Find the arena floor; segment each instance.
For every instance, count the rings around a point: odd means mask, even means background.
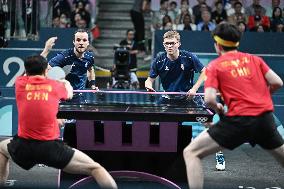
[[[280,165],[276,163],[272,157],[258,147],[252,148],[249,145],[245,144],[234,151],[224,151],[226,162],[226,171],[219,172],[214,170],[215,166],[215,156],[210,156],[204,159],[205,177],[205,188],[210,189],[284,189],[284,169],[280,167]],[[6,188],[57,188],[58,171],[55,169],[47,167],[34,167],[32,170],[28,171],[23,170],[14,164],[12,164],[10,171],[9,181],[10,186]],[[119,188],[124,188],[128,189],[133,188],[137,189],[152,188],[166,188],[154,184],[136,181],[124,182],[119,182]],[[184,189],[188,188],[185,183],[176,183]]]

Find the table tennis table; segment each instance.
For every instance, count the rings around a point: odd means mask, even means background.
[[[171,181],[186,181],[185,167],[182,156],[183,149],[191,140],[191,127],[182,125],[182,122],[199,122],[203,123],[212,121],[214,113],[209,109],[205,107],[201,96],[197,95],[193,99],[189,100],[186,95],[170,94],[157,93],[157,94],[133,91],[102,91],[100,92],[86,92],[76,93],[72,100],[61,102],[58,114],[58,118],[71,119],[76,119],[76,138],[77,148],[85,152],[109,170],[114,171],[116,175],[125,176],[138,175],[147,180],[151,179],[155,182],[162,182],[163,184],[170,185]],[[62,172],[61,180],[71,179],[74,181],[84,177],[80,176],[75,177]],[[81,182],[76,182],[75,185],[79,185]]]
[[[144,121],[171,122],[175,121],[180,122],[184,121],[201,122],[207,122],[212,120],[213,112],[209,109],[205,107],[201,96],[199,95],[190,100],[184,95],[151,94],[143,93],[144,92],[138,93],[132,91],[120,93],[110,93],[106,90],[101,92],[84,92],[75,94],[75,98],[69,101],[61,102],[58,114],[58,118],[85,120],[94,120],[92,119],[100,120],[137,121]]]

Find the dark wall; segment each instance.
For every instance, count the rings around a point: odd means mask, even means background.
[[[277,33],[269,32],[263,33],[249,32],[245,32],[240,43],[240,51],[244,51],[255,54],[284,54],[284,33]],[[181,39],[181,49],[187,49],[193,52],[206,53],[215,53],[213,44],[213,40],[210,32],[180,31]],[[167,31],[159,30],[155,32],[155,54],[160,51],[164,51],[163,43],[163,34]]]
[[[10,40],[9,43],[8,47],[11,48],[44,48],[45,42],[48,38],[57,36],[58,38],[54,47],[55,48],[60,49],[64,49],[73,47],[73,40],[75,28],[41,28],[39,33],[39,37],[40,37],[39,41],[27,40],[28,41],[14,40]]]

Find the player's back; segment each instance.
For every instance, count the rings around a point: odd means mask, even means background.
[[[264,112],[273,110],[273,106],[269,89],[266,82],[265,75],[270,68],[269,68],[261,58],[250,54],[239,52],[230,52],[221,56],[212,62],[216,68],[217,78],[219,82],[219,88],[224,98],[225,102],[229,107],[228,115],[252,115],[258,115]]]
[[[67,98],[67,92],[63,84],[56,81],[44,78],[45,77],[35,76],[30,77],[28,76],[23,76],[17,78],[15,85],[16,93],[16,100],[18,109],[19,123],[18,130],[18,134],[20,137],[41,140],[53,140],[59,137],[59,130],[56,118],[56,115],[58,111],[59,100],[62,98]]]

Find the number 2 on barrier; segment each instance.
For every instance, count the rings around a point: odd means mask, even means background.
[[[6,75],[10,78],[11,78],[6,84],[5,86],[8,87],[12,87],[14,84],[17,76],[19,76],[23,74],[25,69],[24,68],[24,62],[21,58],[15,57],[11,57],[7,59],[6,59],[3,64],[3,71],[5,75]],[[10,77],[9,76],[11,72],[11,70],[9,68],[10,65],[15,63],[19,65],[18,71],[13,75],[15,76]]]

